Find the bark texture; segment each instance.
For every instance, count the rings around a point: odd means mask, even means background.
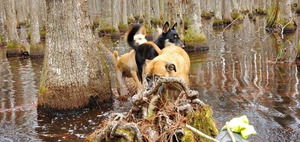
[[[30,43],[34,45],[38,44],[40,42],[40,38],[39,21],[38,11],[39,12],[38,0],[30,0],[30,21],[31,23],[30,28],[31,32]]]
[[[39,91],[38,100],[38,108],[43,110],[48,109],[68,110],[81,108],[89,105],[93,102],[101,102],[105,100],[109,100],[111,97],[111,93],[107,67],[96,45],[93,41],[93,37],[88,16],[87,2],[84,0],[65,1],[61,0],[47,0],[47,25],[46,48],[43,69]]]
[[[8,38],[9,41],[18,41],[19,39],[19,38],[16,27],[17,27],[16,18],[16,14],[14,0],[3,0],[3,3],[6,16],[5,24],[7,28]]]

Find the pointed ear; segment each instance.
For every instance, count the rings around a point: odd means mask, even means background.
[[[165,67],[167,70],[168,71],[172,71],[173,69],[176,73],[176,67],[173,63],[169,63],[165,65]]]
[[[172,26],[171,30],[172,28],[174,31],[175,27],[177,27],[177,22]]]
[[[169,29],[169,23],[167,22],[166,21],[163,27],[163,33],[167,33]]]

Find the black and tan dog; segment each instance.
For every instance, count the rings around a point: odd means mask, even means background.
[[[128,53],[123,54],[120,58],[117,51],[114,51],[114,55],[116,60],[116,66],[115,71],[116,69],[116,74],[118,86],[118,90],[121,95],[123,95],[128,93],[128,90],[124,82],[126,76],[127,78],[132,77],[134,81],[138,92],[141,91],[142,87],[142,85],[138,78],[137,73],[138,71],[135,58],[135,50],[132,50]],[[144,43],[149,45],[152,46],[157,46],[152,42],[147,42],[146,37],[145,39],[146,33],[146,31],[143,25],[139,30],[134,36],[134,43],[137,47],[138,46]]]
[[[143,81],[142,77],[143,71],[143,67],[145,63],[145,60],[148,59],[150,60],[157,56],[158,54],[152,46],[146,43],[136,46],[136,45],[134,41],[134,36],[136,33],[142,26],[143,25],[137,24],[133,26],[127,37],[127,41],[128,43],[136,52],[135,58],[138,70],[138,77],[141,82]],[[167,40],[172,43],[178,44],[183,47],[185,47],[184,46],[181,41],[178,33],[175,29],[175,28],[177,25],[177,23],[176,23],[171,27],[173,28],[169,28],[169,24],[170,23],[166,22],[163,27],[162,30],[162,34],[158,36],[154,43],[161,49],[163,49],[165,46],[165,41]]]

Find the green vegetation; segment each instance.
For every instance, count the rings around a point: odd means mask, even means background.
[[[40,34],[41,38],[45,38],[46,36],[47,30],[46,32],[46,27],[42,27],[41,29],[40,27]]]
[[[129,18],[127,19],[128,23],[128,24],[135,23],[135,19],[133,18]]]
[[[119,27],[118,27],[120,31],[126,31],[128,29],[128,25],[125,24],[120,22],[119,25]]]
[[[267,15],[268,13],[266,12],[268,11],[260,8],[256,8],[258,9],[255,9],[255,13],[258,15]]]
[[[271,10],[268,15],[267,19],[267,23],[266,27],[269,28],[271,28],[275,25],[278,18],[279,8],[279,1],[276,1],[275,5],[273,4],[270,10]]]
[[[244,18],[243,14],[242,14],[238,12],[233,12],[232,11],[231,16],[233,19],[233,20],[237,20],[242,21]]]
[[[99,28],[97,29],[98,33],[118,33],[118,30],[111,26],[107,26],[105,27]]]
[[[185,39],[184,37],[185,42],[190,43],[199,43],[207,41],[207,39],[205,35],[203,34],[199,34],[201,35],[196,34],[191,28],[189,28],[184,32],[186,32]]]
[[[9,43],[8,41],[7,48],[8,49],[19,49],[20,45],[19,43],[14,41],[10,41]]]
[[[194,135],[194,133],[188,129],[186,128],[184,128],[184,132],[185,132],[184,136],[181,138],[182,142],[196,142]]]
[[[213,20],[213,26],[218,26],[216,27],[221,26],[223,25],[223,21],[220,19],[215,17]]]
[[[210,20],[208,19],[211,19],[214,15],[214,13],[208,12],[202,12],[201,15],[202,18]]]
[[[163,21],[161,19],[151,18],[150,22],[151,20],[151,25],[155,26],[158,25],[162,25],[161,21]]]
[[[214,137],[218,135],[218,130],[215,124],[213,117],[212,118],[213,112],[210,106],[209,105],[205,105],[194,112],[190,114],[187,117],[189,121],[190,119],[190,124],[195,128],[207,135],[210,136]],[[195,139],[195,141],[200,142],[209,142],[211,141],[203,137],[197,136],[199,135],[194,135]],[[192,136],[187,136],[188,138]]]

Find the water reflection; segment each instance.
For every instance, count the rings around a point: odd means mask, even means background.
[[[214,113],[221,126],[233,117],[246,114],[257,130],[260,135],[253,137],[253,141],[285,141],[289,140],[294,141],[300,137],[299,108],[300,110],[299,99],[299,71],[292,61],[295,59],[295,47],[297,47],[298,32],[294,35],[281,43],[285,50],[286,55],[283,62],[275,62],[278,52],[276,43],[278,39],[274,40],[271,35],[267,34],[262,28],[257,28],[265,25],[265,21],[258,19],[256,28],[250,21],[243,22],[243,27],[249,27],[244,30],[239,31],[237,30],[233,32],[234,29],[229,29],[215,35],[209,37],[211,49],[208,52],[209,57],[192,55],[191,79],[195,88],[199,85],[203,86],[199,88],[202,99],[213,106]]]
[[[201,94],[200,98],[213,107],[214,115],[219,127],[223,126],[225,122],[235,117],[243,115],[247,115],[252,125],[254,125],[258,135],[250,137],[250,141],[297,141],[300,137],[300,101],[299,86],[300,70],[292,62],[295,57],[295,48],[299,39],[299,30],[288,38],[280,43],[284,47],[285,51],[288,56],[284,57],[285,62],[274,63],[278,53],[276,40],[279,40],[264,31],[265,20],[258,17],[255,23],[246,18],[243,24],[236,28],[229,28],[223,31],[206,33],[209,43],[210,50],[202,53],[190,53],[191,61],[191,80],[192,88],[198,90]],[[53,117],[38,115],[36,111],[37,93],[42,65],[42,59],[35,59],[21,60],[17,58],[11,58],[7,59],[4,52],[0,51],[0,121],[0,140],[27,141],[79,141],[92,131],[112,112],[124,112],[129,110],[131,104],[116,102],[95,110],[85,110],[81,113],[73,115],[61,115]],[[214,31],[208,27],[207,29]]]
[[[0,70],[1,80],[0,79],[1,90],[0,94],[1,98],[0,113],[1,126],[4,126],[0,129],[1,137],[3,138],[10,139],[14,141],[24,141],[35,140],[36,134],[34,127],[36,126],[37,118],[36,107],[35,107],[37,99],[36,94],[37,89],[35,79],[36,75],[33,71],[33,67],[31,60],[24,60],[24,61],[16,59],[8,59],[4,56],[1,60],[1,66]]]

